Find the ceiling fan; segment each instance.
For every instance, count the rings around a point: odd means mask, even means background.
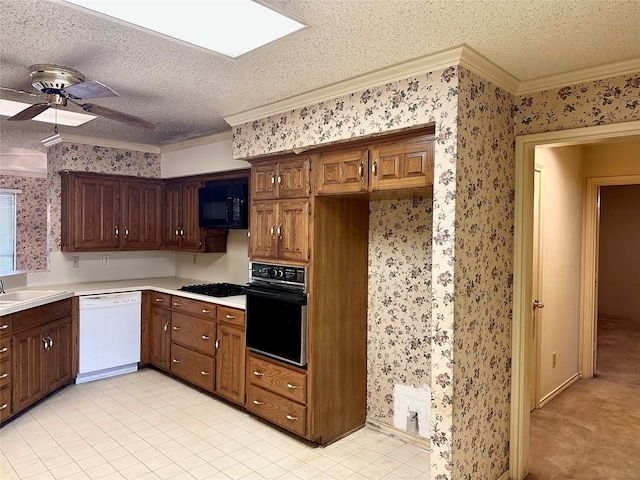
[[[22,121],[32,119],[49,108],[65,108],[69,102],[78,105],[83,111],[138,127],[153,130],[158,128],[156,124],[135,116],[90,103],[81,103],[77,100],[113,97],[118,95],[113,89],[95,80],[85,81],[85,75],[73,68],[52,64],[38,64],[30,66],[32,86],[42,93],[37,94],[17,89],[0,86],[0,90],[3,90],[36,97],[44,97],[44,102],[34,104],[9,118],[8,121]]]

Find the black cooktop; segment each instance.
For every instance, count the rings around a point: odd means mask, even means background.
[[[242,285],[239,285],[227,283],[212,283],[210,284],[205,284],[189,285],[181,287],[178,290],[205,295],[216,297],[223,297],[240,295],[244,294]]]

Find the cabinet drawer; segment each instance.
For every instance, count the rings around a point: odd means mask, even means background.
[[[12,316],[5,316],[0,318],[0,337],[4,346],[4,341],[11,337],[11,324]]]
[[[171,296],[163,293],[152,291],[150,294],[151,303],[152,305],[169,309],[171,308]]]
[[[214,358],[188,349],[177,344],[173,343],[171,347],[171,372],[189,382],[207,390],[213,392],[214,388],[214,375],[215,371]]]
[[[32,308],[13,314],[13,333],[33,327],[39,326],[51,321],[71,315],[72,307],[70,298],[63,300],[37,307]]]
[[[216,305],[207,302],[203,302],[183,297],[172,296],[171,305],[173,311],[177,311],[215,320],[216,316]]]
[[[172,316],[171,341],[188,347],[209,355],[214,355],[215,329],[215,324],[213,321],[173,312]]]
[[[10,381],[11,371],[11,365],[10,358],[7,356],[0,361],[0,388],[4,388],[4,387],[9,385]]]
[[[304,436],[306,431],[306,407],[285,398],[252,385],[249,386],[246,408],[251,412],[256,414],[301,436]]]
[[[250,355],[249,362],[249,369],[248,374],[250,379],[250,383],[273,392],[300,403],[305,404],[307,399],[306,388],[306,374],[285,367]]]
[[[245,311],[229,307],[217,305],[217,320],[223,322],[244,327],[245,323]]]
[[[0,421],[3,421],[10,416],[11,412],[11,389],[8,387],[0,387]]]

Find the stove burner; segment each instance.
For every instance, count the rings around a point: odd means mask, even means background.
[[[226,283],[214,283],[210,284],[202,284],[182,286],[178,290],[205,295],[216,297],[223,297],[240,295],[244,294],[243,287],[244,286]]]

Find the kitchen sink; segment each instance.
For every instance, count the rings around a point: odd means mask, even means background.
[[[0,294],[0,306],[4,304],[4,306],[16,303],[34,300],[46,297],[55,295],[61,292],[56,291],[48,291],[26,290],[20,290],[22,291],[17,291],[5,293]]]

